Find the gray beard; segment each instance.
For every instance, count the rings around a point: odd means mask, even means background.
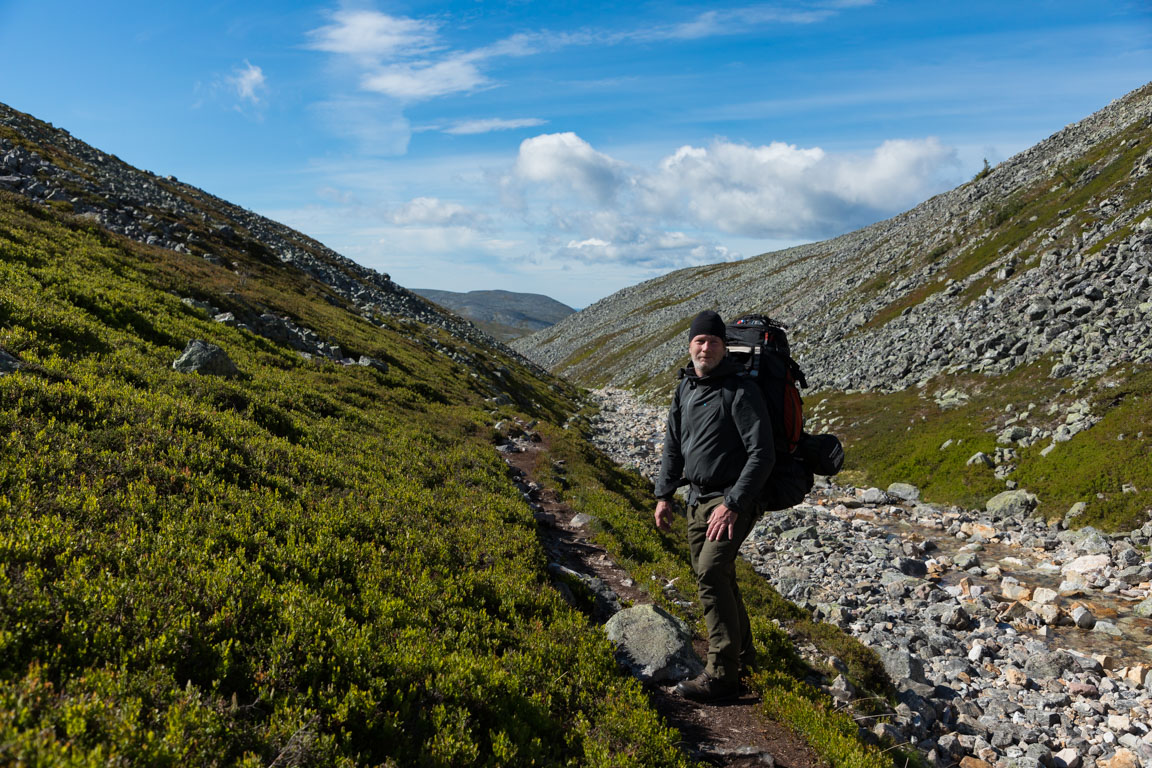
[[[705,363],[703,367],[694,361],[692,362],[698,377],[702,377],[707,375],[719,365],[722,359],[711,363]]]

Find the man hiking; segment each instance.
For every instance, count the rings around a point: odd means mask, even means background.
[[[757,384],[736,374],[738,369],[726,356],[726,325],[715,311],[703,311],[693,319],[689,332],[690,364],[684,369],[668,415],[661,470],[656,485],[655,524],[664,531],[670,527],[673,495],[684,479],[689,483],[687,510],[690,553],[708,633],[708,657],[705,671],[695,679],[681,682],[675,690],[686,698],[707,702],[738,695],[742,668],[752,664],[754,655],[749,619],[736,582],[735,559],[759,512],[757,498],[772,469],[775,456],[770,418]]]

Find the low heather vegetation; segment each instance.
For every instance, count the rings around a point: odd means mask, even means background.
[[[83,221],[4,193],[0,202],[0,346],[22,366],[0,383],[0,762],[46,765],[682,765],[689,761],[637,682],[620,672],[603,632],[550,588],[535,521],[491,444],[498,417],[537,418],[567,470],[563,478],[540,471],[575,507],[601,519],[600,538],[642,583],[676,582],[687,599],[695,597],[682,542],[660,536],[649,525],[651,498],[642,480],[613,466],[574,430],[557,427],[578,407],[574,389],[536,377],[514,360],[407,321],[354,315],[290,269],[261,265],[251,253],[229,252],[235,271],[196,257],[132,243]],[[835,765],[888,766],[889,758],[855,743],[853,732],[799,682],[805,667],[774,618],[848,660],[860,685],[885,690],[873,657],[838,632],[823,632],[746,569],[766,671],[758,681],[769,709],[813,741]],[[303,356],[244,329],[216,322],[180,299],[191,296],[235,312],[273,311],[385,366],[345,366]],[[193,337],[222,346],[241,371],[231,379],[178,373],[170,365]],[[488,399],[497,380],[513,402],[498,409]],[[448,348],[473,361],[466,367],[442,352]]]

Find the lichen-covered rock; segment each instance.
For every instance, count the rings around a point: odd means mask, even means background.
[[[608,638],[617,646],[617,660],[636,677],[643,681],[660,682],[678,681],[697,675],[703,670],[703,665],[692,648],[692,632],[683,622],[657,606],[640,605],[617,612],[604,626]]]
[[[1011,516],[1027,514],[1037,507],[1038,499],[1034,494],[1022,489],[1003,492],[989,499],[985,506],[988,512],[1004,516]]]
[[[23,365],[20,360],[0,348],[0,376],[10,374],[19,370]]]
[[[219,346],[198,339],[190,340],[183,353],[171,364],[174,370],[184,373],[198,373],[204,375],[211,375],[228,377],[238,375],[240,371],[224,350]]]

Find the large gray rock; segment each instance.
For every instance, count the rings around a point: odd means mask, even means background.
[[[895,482],[889,485],[887,489],[887,493],[892,496],[907,501],[914,501],[920,499],[920,490],[917,486],[906,483]]]
[[[197,373],[205,375],[234,376],[239,374],[239,370],[223,349],[216,345],[197,339],[190,341],[184,351],[171,365],[174,370],[184,373]]]
[[[904,557],[897,557],[894,561],[895,567],[901,571],[904,575],[919,578],[924,578],[927,574],[927,567],[924,561],[919,559]]]
[[[991,513],[1006,516],[1015,516],[1029,513],[1036,508],[1038,500],[1035,495],[1025,490],[1021,489],[1002,492],[989,499],[986,505],[986,510]]]
[[[19,370],[23,364],[15,357],[0,348],[0,376],[10,374]]]
[[[1060,652],[1030,654],[1024,666],[1024,672],[1034,678],[1058,678],[1063,672],[1072,668],[1076,664],[1070,655]]]
[[[921,683],[929,683],[925,676],[925,671],[922,661],[916,656],[902,649],[879,649],[878,652],[884,667],[890,678],[894,681],[909,679]]]
[[[1139,617],[1152,617],[1152,597],[1150,597],[1137,604],[1132,610],[1132,615]]]
[[[617,612],[605,625],[607,636],[617,647],[616,655],[619,662],[641,681],[661,682],[682,680],[699,674],[704,667],[692,648],[692,633],[684,623],[657,606],[640,605]]]

